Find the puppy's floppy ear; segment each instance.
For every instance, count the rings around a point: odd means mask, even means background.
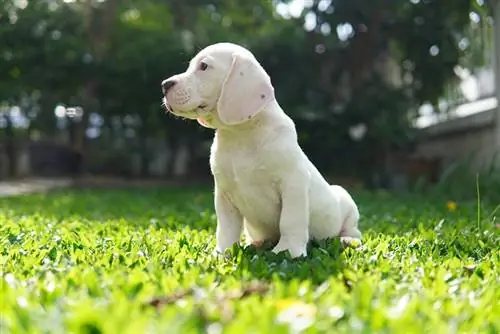
[[[222,86],[221,93],[217,105],[220,120],[227,125],[233,125],[242,123],[252,118],[270,102],[274,97],[274,90],[269,76],[255,59],[243,54],[235,53],[230,70]]]

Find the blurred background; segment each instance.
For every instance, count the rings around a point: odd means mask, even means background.
[[[484,187],[500,194],[500,177],[494,163],[500,142],[499,83],[494,74],[500,60],[500,25],[500,1],[484,0],[179,0],[0,0],[0,181],[30,177],[79,179],[97,177],[158,182],[169,180],[211,181],[208,158],[213,131],[163,113],[161,106],[161,81],[173,74],[184,71],[191,57],[204,47],[215,42],[228,41],[246,46],[255,54],[272,78],[278,101],[296,123],[301,145],[310,158],[331,182],[360,187],[412,190],[438,185],[452,190],[466,181],[466,192],[474,194],[475,175],[479,172]]]

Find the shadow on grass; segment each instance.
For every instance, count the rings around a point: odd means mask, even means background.
[[[277,280],[287,282],[295,280],[308,280],[315,285],[320,284],[329,278],[343,272],[346,267],[346,263],[341,255],[344,251],[349,252],[354,250],[344,250],[341,246],[339,238],[318,242],[311,242],[308,247],[308,256],[292,260],[287,253],[274,254],[271,250],[271,246],[263,249],[255,249],[252,245],[246,248],[234,246],[232,250],[233,257],[236,261],[235,273],[242,278],[255,279],[267,281]]]

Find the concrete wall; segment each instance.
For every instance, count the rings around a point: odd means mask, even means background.
[[[495,142],[497,138],[497,133],[496,120],[497,110],[493,109],[469,116],[452,120],[431,126],[422,130],[422,138],[417,146],[415,156],[430,159],[439,159],[443,168],[453,162],[464,162],[470,165],[471,171],[475,172],[485,168],[490,168],[497,149]]]

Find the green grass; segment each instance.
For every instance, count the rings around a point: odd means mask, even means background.
[[[481,202],[481,221],[478,225],[476,203],[459,203],[456,212],[448,211],[445,199],[385,194],[360,194],[356,196],[362,216],[363,247],[342,250],[338,239],[311,245],[308,258],[297,260],[262,250],[234,248],[232,259],[216,259],[211,254],[214,244],[215,219],[210,191],[197,189],[183,190],[152,190],[62,191],[49,194],[0,199],[1,333],[202,333],[284,333],[305,328],[305,332],[367,333],[496,333],[500,331],[499,223],[493,212],[496,203]]]

